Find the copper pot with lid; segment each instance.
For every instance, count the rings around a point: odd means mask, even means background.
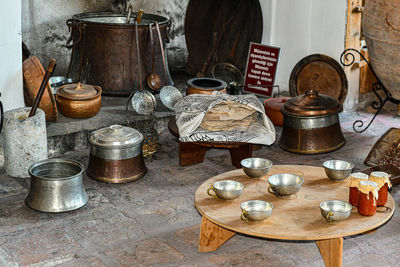
[[[56,101],[60,112],[64,115],[68,117],[75,118],[87,118],[91,117],[95,115],[99,112],[101,105],[101,95],[102,91],[101,87],[86,84],[78,83],[73,84],[69,84],[62,86],[57,90]]]
[[[319,154],[333,151],[343,146],[346,142],[341,130],[338,113],[341,109],[341,105],[335,98],[318,93],[318,91],[311,90],[305,92],[305,94],[295,97],[287,101],[281,110],[284,116],[284,120],[282,134],[279,143],[282,149],[292,152],[303,154]]]
[[[142,177],[148,172],[144,162],[142,150],[142,144],[144,137],[140,132],[133,128],[120,125],[112,125],[95,131],[89,136],[90,150],[90,156],[87,171],[87,175],[93,179],[104,182],[113,183],[124,183],[136,180]]]

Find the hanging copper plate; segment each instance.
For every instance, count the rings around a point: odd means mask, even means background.
[[[321,94],[324,94],[332,97],[338,100],[342,105],[347,94],[348,87],[348,83],[346,75],[341,65],[334,59],[328,56],[320,54],[313,54],[302,59],[296,64],[291,73],[289,81],[289,91],[291,96],[297,96],[305,93],[306,91],[311,90],[317,91]]]

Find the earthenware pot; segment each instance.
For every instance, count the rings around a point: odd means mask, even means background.
[[[225,93],[226,93],[227,83],[224,81],[218,79],[203,77],[196,77],[198,78],[193,78],[187,81],[187,86],[186,95],[195,94],[203,94],[210,95],[215,91],[219,91]]]

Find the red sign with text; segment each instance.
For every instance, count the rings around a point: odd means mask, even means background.
[[[270,96],[272,95],[275,78],[279,59],[280,48],[254,43],[250,43],[250,45],[245,76],[245,82],[244,91],[253,93],[265,96]]]

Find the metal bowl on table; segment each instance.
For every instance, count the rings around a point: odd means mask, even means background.
[[[295,194],[299,191],[301,187],[304,182],[304,179],[298,175],[286,173],[281,173],[283,174],[277,174],[273,175],[268,178],[269,186],[268,190],[269,192],[274,194],[278,197],[287,197]]]
[[[352,205],[349,203],[344,201],[336,200],[330,200],[320,203],[320,209],[322,217],[328,221],[329,222],[340,221],[348,219],[350,215],[352,209]]]
[[[210,186],[208,190],[207,191],[208,195],[212,196],[219,199],[227,200],[231,200],[239,197],[242,193],[244,186],[242,183],[236,181],[230,180],[223,180],[217,182]],[[211,191],[214,191],[215,195],[212,194]]]
[[[66,159],[46,159],[32,164],[29,168],[29,173],[31,177],[31,182],[28,195],[25,200],[25,202],[30,208],[44,212],[63,212],[77,209],[85,205],[88,201],[88,197],[84,188],[82,180],[82,176],[84,169],[83,165],[77,161]]]
[[[252,221],[261,221],[267,219],[271,215],[273,207],[273,205],[269,202],[258,200],[251,200],[249,201],[243,202],[241,205],[242,212],[241,219],[245,221],[251,220]]]
[[[267,174],[272,166],[273,165],[272,161],[267,159],[261,158],[246,158],[241,161],[241,165],[246,175],[252,178],[259,178]]]
[[[352,172],[354,168],[354,164],[346,161],[340,160],[328,160],[323,163],[323,165],[326,175],[332,180],[337,181],[341,181],[347,178]]]

